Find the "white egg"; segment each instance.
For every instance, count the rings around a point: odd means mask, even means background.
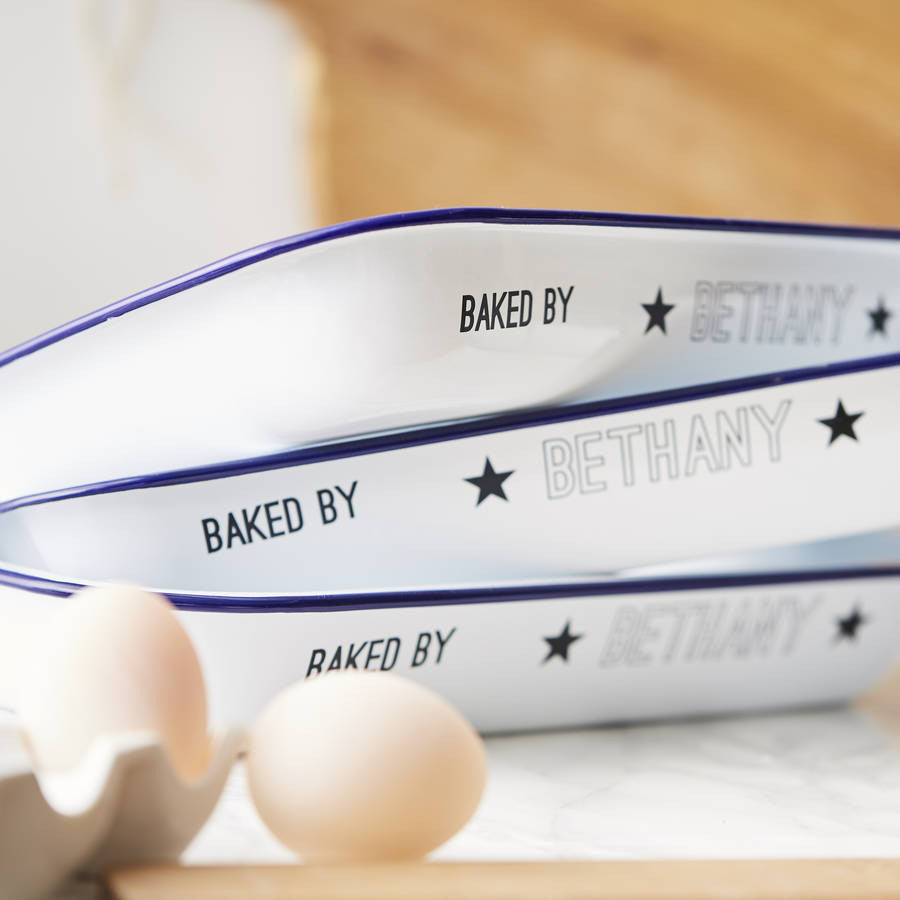
[[[344,671],[301,682],[280,693],[266,707],[253,727],[247,762],[250,791],[261,817],[277,838],[308,861],[418,859],[451,837],[474,813],[485,785],[486,757],[483,742],[461,713],[431,690],[392,674]]]
[[[206,725],[206,696],[200,665],[193,647],[170,603],[163,597],[131,587],[110,586],[85,589],[72,597],[58,614],[34,650],[19,709],[25,734],[38,765],[50,769],[73,768],[83,757],[94,740],[102,735],[138,731],[153,732],[167,749],[176,771],[184,778],[192,778],[205,770],[211,751]]]

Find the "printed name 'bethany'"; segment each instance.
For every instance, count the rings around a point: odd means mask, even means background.
[[[578,434],[571,438],[555,437],[543,441],[543,455],[548,499],[560,499],[576,492],[582,494],[604,491],[608,488],[607,447],[619,461],[622,484],[628,488],[639,481],[652,482],[729,469],[735,464],[750,467],[761,443],[770,462],[778,462],[781,457],[781,435],[792,401],[785,398],[769,412],[762,404],[740,405],[730,411],[720,409],[706,414],[694,413],[689,420],[666,419],[661,422],[632,423]],[[758,444],[754,451],[754,431]]]

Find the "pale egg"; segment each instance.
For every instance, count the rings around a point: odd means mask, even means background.
[[[464,825],[476,810],[486,781],[486,757],[483,742],[462,714],[430,689],[391,674],[344,671],[301,682],[280,693],[266,707],[253,727],[247,763],[250,791],[261,818],[276,836],[308,862],[417,859],[446,841]]]
[[[66,769],[76,766],[99,736],[125,732],[151,732],[165,746],[175,770],[183,778],[192,778],[204,772],[212,752],[206,728],[207,710],[203,678],[197,655],[171,604],[159,595],[122,585],[88,588],[73,596],[61,609],[34,649],[19,708],[25,736],[38,765],[48,769]]]

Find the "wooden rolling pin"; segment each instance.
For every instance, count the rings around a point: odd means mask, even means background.
[[[458,898],[486,900],[574,900],[579,897],[610,900],[734,900],[739,897],[763,900],[859,900],[900,898],[900,859],[809,859],[801,860],[423,863],[317,866],[145,866],[116,870],[106,877],[111,900],[287,900],[291,898],[314,898],[318,900],[430,900]]]

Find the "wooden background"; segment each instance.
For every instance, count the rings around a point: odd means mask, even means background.
[[[317,55],[312,80],[315,116],[312,179],[321,223],[405,209],[467,204],[549,207],[890,224],[900,224],[900,0],[408,0],[280,0],[293,11]]]

